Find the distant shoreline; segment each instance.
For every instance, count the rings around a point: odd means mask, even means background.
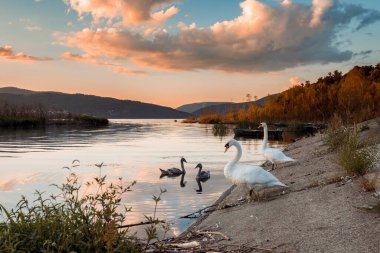
[[[25,130],[42,129],[52,127],[100,127],[109,125],[109,119],[85,115],[75,115],[70,117],[54,119],[55,118],[49,119],[42,117],[41,118],[37,117],[0,117],[0,130]]]

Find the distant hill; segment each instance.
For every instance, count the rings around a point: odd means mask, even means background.
[[[233,104],[229,102],[200,102],[198,103],[186,104],[176,108],[176,110],[183,111],[183,112],[192,113],[198,110],[211,106],[219,105],[224,104]]]
[[[257,106],[263,106],[270,96],[274,96],[275,97],[279,95],[280,94],[272,94],[274,95],[269,95],[252,102],[232,103],[226,103],[215,105],[213,105],[199,109],[195,111],[193,111],[193,115],[198,116],[205,113],[210,114],[224,114],[232,110],[237,110],[241,108],[246,108],[250,105],[253,104]]]
[[[37,92],[29,90],[17,88],[15,87],[4,87],[0,88],[0,93],[5,93],[19,95],[28,95],[32,94],[37,93]]]
[[[222,119],[227,122],[231,122],[239,120],[243,122],[248,120],[254,122],[259,120],[262,121],[277,123],[281,122],[316,123],[323,123],[334,122],[337,126],[340,124],[348,124],[360,122],[380,116],[380,63],[373,66],[355,66],[345,74],[337,70],[330,72],[325,76],[319,78],[313,83],[309,81],[294,86],[278,94],[274,97],[269,97],[263,106],[257,106],[248,111],[241,111],[237,117],[234,115],[226,115]],[[213,122],[221,119],[218,115],[208,115],[203,122]],[[214,107],[204,108],[210,113],[212,109],[219,109]]]
[[[7,87],[3,88],[0,88],[0,105],[4,103],[19,105],[34,105],[39,104],[50,110],[64,110],[72,113],[85,114],[102,117],[111,118],[184,118],[190,116],[190,114],[176,110],[172,108],[142,102],[127,100],[120,100],[114,98],[80,94],[69,94],[57,92],[37,92],[15,88],[16,87]]]

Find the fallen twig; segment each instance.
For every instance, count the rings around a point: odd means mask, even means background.
[[[145,225],[156,223],[165,223],[165,220],[156,220],[154,221],[150,221],[137,223],[125,225],[120,226],[117,228],[125,228],[132,227],[136,226]]]
[[[233,244],[227,243],[229,244],[224,244],[218,245],[216,249],[219,250],[223,250],[227,247],[231,247],[239,249],[239,252],[243,250],[245,248],[244,252],[246,252],[246,250],[250,250],[247,252],[251,252],[253,250],[259,250],[268,252],[272,252],[275,250],[273,249],[260,247],[258,246],[250,246],[242,244]]]
[[[184,216],[179,217],[182,218],[199,218],[194,216],[196,214],[201,214],[202,212],[203,211],[212,207],[218,206],[215,204],[213,205],[211,205],[198,210],[199,211],[194,212]]]
[[[211,235],[219,235],[223,237],[224,239],[229,240],[231,239],[225,235],[224,234],[220,232],[208,231],[199,231],[199,230],[194,233],[199,234],[205,234],[210,236]]]
[[[189,249],[196,248],[200,247],[200,243],[196,241],[190,241],[192,242],[180,243],[174,243],[166,245],[164,246],[169,246],[176,247],[184,249]]]

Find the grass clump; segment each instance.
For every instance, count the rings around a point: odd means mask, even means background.
[[[330,121],[328,125],[328,126],[325,137],[326,144],[333,150],[337,150],[343,142],[347,139],[347,134],[348,130],[345,126],[344,128],[342,120],[339,116],[335,115],[334,116]]]
[[[198,122],[196,118],[192,117],[188,117],[184,119],[183,118],[182,123],[197,123]]]
[[[230,131],[230,130],[227,125],[222,123],[217,123],[219,124],[214,124],[212,130],[214,136],[222,136],[222,137],[227,135]]]
[[[72,120],[77,124],[85,126],[96,127],[105,126],[109,125],[109,123],[108,119],[100,117],[98,117],[87,115],[75,115]]]
[[[122,204],[122,196],[130,191],[135,182],[125,187],[120,177],[117,183],[106,184],[106,176],[95,177],[93,181],[86,183],[87,188],[81,197],[81,185],[78,181],[78,176],[71,172],[62,185],[55,185],[59,190],[59,194],[46,198],[38,191],[36,201],[30,202],[24,197],[20,200],[15,209],[8,210],[0,203],[0,214],[2,222],[0,226],[0,252],[144,252],[144,244],[141,240],[128,233],[128,226],[124,225],[126,221],[126,215],[131,209]],[[156,238],[155,232],[158,221],[155,217],[146,217],[153,223],[147,231],[149,238]],[[155,198],[155,210],[160,199]],[[85,193],[90,189],[93,193]]]
[[[376,190],[377,181],[378,175],[376,174],[370,178],[368,177],[369,178],[362,177],[359,181],[364,191],[368,192],[372,192]]]
[[[352,128],[346,128],[342,133],[341,131],[343,137],[340,136],[341,140],[337,145],[337,151],[339,164],[343,166],[348,173],[352,175],[363,175],[367,173],[372,167],[376,158],[377,150],[377,146],[375,145],[363,144],[359,142],[358,133],[357,129],[355,126]]]
[[[224,116],[219,114],[202,114],[202,115],[198,117],[198,122],[202,124],[217,124],[221,123],[225,121]]]

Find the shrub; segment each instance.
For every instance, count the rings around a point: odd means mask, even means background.
[[[367,178],[363,177],[360,179],[360,183],[364,191],[371,192],[376,190],[377,180],[378,175],[376,174],[371,178]]]
[[[199,117],[198,119],[199,123],[208,124],[216,124],[224,122],[224,116],[220,114],[204,114],[200,116]]]
[[[343,123],[340,117],[335,114],[331,119],[328,125],[328,128],[326,132],[325,139],[326,142],[329,147],[333,150],[337,150],[342,143],[344,142],[346,137],[347,137],[347,133],[348,129],[347,128],[343,126]]]
[[[197,123],[198,121],[193,117],[188,117],[184,119],[183,118],[182,123]]]
[[[328,128],[325,136],[325,140],[327,144],[332,150],[336,150],[346,141],[348,132],[350,130],[345,127],[343,127],[336,129]]]
[[[376,145],[371,146],[359,143],[358,135],[356,127],[350,129],[346,128],[341,134],[343,135],[338,138],[341,138],[340,143],[336,143],[338,147],[338,156],[339,164],[343,166],[348,173],[354,175],[363,175],[367,173],[372,167],[376,157],[377,149]]]
[[[92,127],[107,126],[109,123],[108,119],[104,118],[86,115],[77,115],[73,117],[73,123],[76,124]]]
[[[30,202],[24,197],[20,200],[15,209],[8,210],[0,203],[0,214],[3,221],[0,225],[0,252],[140,252],[144,250],[142,241],[133,236],[128,234],[128,226],[123,225],[126,220],[126,215],[131,209],[121,204],[122,197],[136,182],[124,187],[121,177],[116,184],[106,184],[106,176],[98,176],[91,182],[86,183],[86,187],[95,187],[95,193],[90,193],[80,196],[81,186],[78,182],[78,176],[74,173],[70,173],[65,182],[60,186],[54,185],[60,190],[60,194],[44,198],[43,194],[38,191],[36,201]],[[155,197],[155,208],[154,217],[147,217],[152,225],[146,231],[150,233],[148,240],[158,237],[154,234],[158,220],[155,216],[156,210],[162,191],[159,197]],[[97,167],[101,169],[102,164]]]

